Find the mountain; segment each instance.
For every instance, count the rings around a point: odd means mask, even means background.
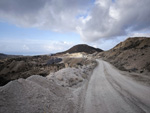
[[[9,55],[1,53],[0,54],[0,59],[11,58],[20,57],[22,55]]]
[[[0,54],[0,59],[3,59],[8,57],[8,55],[1,53]]]
[[[108,61],[114,65],[118,68],[122,70],[127,70],[127,71],[143,73],[148,74],[150,71],[150,38],[146,37],[132,37],[134,38],[129,38],[122,42],[118,44],[113,48],[107,51],[101,53],[98,55],[104,59],[104,60]]]
[[[58,53],[56,54],[60,54],[71,53],[84,52],[86,52],[84,53],[91,54],[97,52],[101,52],[104,50],[100,50],[102,49],[92,47],[85,44],[80,44],[73,46],[73,47],[66,51]]]

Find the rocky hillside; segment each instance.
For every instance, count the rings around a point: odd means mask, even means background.
[[[103,58],[103,59],[108,61],[113,64],[118,68],[122,70],[129,70],[127,71],[142,73],[149,74],[150,70],[150,38],[142,37],[135,37],[133,38],[129,38],[125,40],[126,41],[120,43],[113,48],[108,51],[103,52],[99,54],[98,55],[98,56]]]
[[[78,44],[80,45],[76,45],[69,49],[69,50],[59,53],[58,54],[72,53],[85,52],[83,53],[91,54],[96,52],[100,52],[104,51],[102,50],[101,49],[92,47],[85,44]]]
[[[0,86],[3,85],[4,85],[10,81],[13,80],[20,78],[26,78],[31,76],[32,75],[37,75],[46,76],[51,73],[55,72],[63,68],[68,67],[76,67],[89,64],[92,62],[87,59],[84,59],[80,58],[76,59],[70,58],[62,58],[64,59],[54,56],[45,55],[41,55],[39,56],[25,56],[13,58],[6,58],[2,60],[0,60]]]
[[[134,37],[136,38],[129,38],[123,42],[120,43],[113,48],[113,50],[117,50],[117,49],[121,50],[136,49],[144,49],[148,47],[150,47],[150,38],[138,37]]]
[[[51,56],[27,56],[25,57],[21,56],[23,57],[10,58],[6,58],[0,61],[0,85],[3,85],[12,80],[14,80],[20,78],[26,78],[32,75],[38,74],[39,75],[45,76],[49,74],[50,71],[48,70],[54,71],[52,70],[57,70],[59,67],[60,69],[64,67],[64,64],[59,64],[58,66],[53,62],[58,62],[56,58],[52,58]]]

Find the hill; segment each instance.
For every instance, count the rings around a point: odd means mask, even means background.
[[[133,72],[146,73],[147,75],[150,71],[150,38],[144,37],[132,37],[134,38],[129,38],[122,42],[118,44],[113,48],[107,51],[100,53],[99,56],[103,58],[103,59],[108,61],[114,65],[118,68],[122,70],[125,70]]]
[[[150,38],[139,37],[135,37],[133,38],[129,38],[123,42],[120,43],[113,48],[113,50],[119,49],[120,50],[124,50],[133,49],[131,48],[136,49],[144,49],[148,47],[150,47]]]
[[[58,54],[72,53],[84,52],[88,54],[91,54],[97,52],[101,52],[104,50],[100,50],[102,49],[92,47],[85,44],[78,44],[80,45],[76,45],[71,48],[70,49],[63,52],[57,53]]]

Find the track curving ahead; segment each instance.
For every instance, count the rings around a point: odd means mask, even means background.
[[[118,70],[110,64],[102,60],[97,60],[98,64],[93,73],[89,82],[86,94],[84,106],[84,113],[150,113],[150,87],[149,87],[142,85],[135,81],[120,74]]]

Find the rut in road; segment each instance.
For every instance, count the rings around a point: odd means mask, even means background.
[[[88,87],[86,94],[84,108],[84,113],[150,113],[150,88],[146,86],[144,86],[120,74],[118,70],[113,67],[113,66],[106,62],[101,60],[97,60],[98,64],[93,73],[89,82]]]

